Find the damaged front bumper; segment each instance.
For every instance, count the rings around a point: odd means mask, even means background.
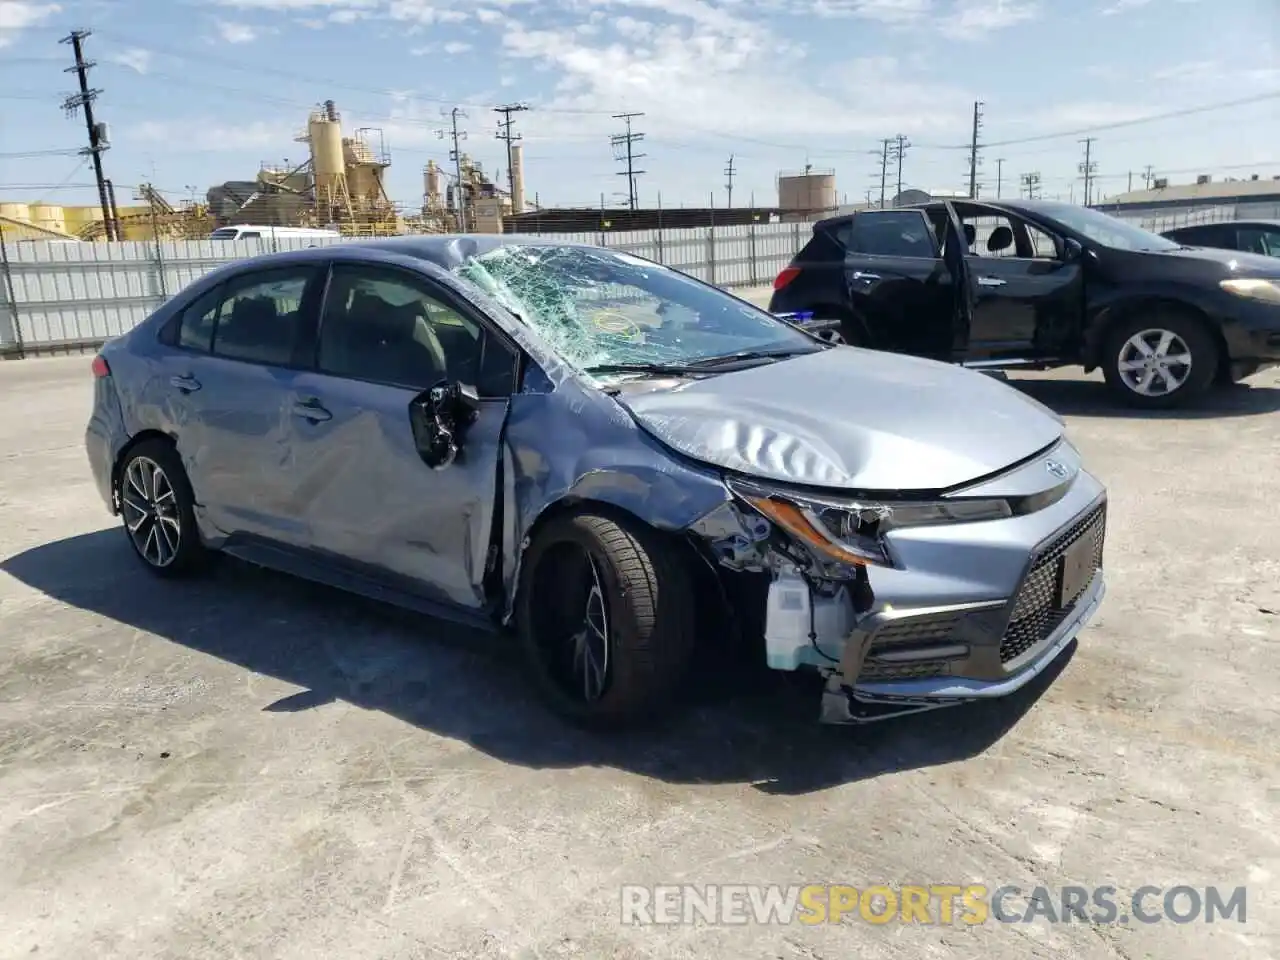
[[[1071,476],[1047,497],[1031,488],[1045,468],[1039,460],[982,486],[980,496],[1003,496],[1030,491],[1042,499],[1026,511],[998,519],[897,529],[885,537],[894,565],[854,565],[842,570],[806,562],[765,518],[738,511],[747,520],[732,528],[727,511],[719,511],[720,529],[705,523],[700,530],[723,567],[768,571],[769,577],[763,617],[767,666],[784,671],[815,670],[826,680],[820,718],[827,723],[861,723],[1013,694],[1047,670],[1095,614],[1106,590],[1102,566],[1108,504],[1102,485],[1079,466],[1066,446],[1054,454],[1069,465]]]

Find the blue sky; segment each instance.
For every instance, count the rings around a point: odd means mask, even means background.
[[[1081,131],[1091,128],[1102,194],[1120,192],[1149,165],[1178,182],[1207,171],[1221,176],[1280,175],[1280,98],[1147,123],[1127,124],[1134,119],[1280,91],[1280,0],[448,0],[0,0],[0,200],[92,203],[91,176],[68,151],[83,145],[83,122],[63,117],[59,102],[72,88],[69,48],[56,41],[72,27],[87,28],[100,118],[111,123],[113,146],[104,159],[124,203],[132,185],[149,180],[178,200],[224,180],[252,178],[261,163],[304,159],[305,146],[292,142],[315,103],[334,98],[347,127],[381,127],[394,164],[388,179],[393,198],[412,208],[421,204],[421,169],[428,159],[446,160],[442,110],[459,103],[468,110],[466,148],[490,170],[506,166],[492,106],[521,99],[532,107],[517,118],[525,139],[527,185],[543,204],[588,205],[626,189],[607,139],[622,128],[611,114],[642,110],[636,129],[646,133],[639,189],[643,205],[725,203],[725,163],[734,154],[734,202],[775,203],[777,171],[812,165],[836,169],[838,188],[852,202],[879,193],[879,140],[901,133],[908,137],[904,184],[932,190],[964,186],[973,100],[985,101],[983,139],[996,144],[983,151],[983,195],[994,194],[1000,157],[1004,193],[1017,192],[1020,174],[1039,171],[1044,195],[1080,196]]]

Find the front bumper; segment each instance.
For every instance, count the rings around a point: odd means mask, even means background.
[[[829,722],[857,722],[974,700],[1008,696],[1045,671],[1094,615],[1107,589],[1102,571],[1108,501],[1100,482],[1079,468],[1076,452],[1065,444],[1053,452],[1056,460],[1068,461],[1075,472],[1065,492],[1045,508],[1009,519],[907,530],[890,534],[890,544],[900,563],[894,568],[867,568],[872,604],[862,614],[853,614],[846,591],[811,598],[813,613],[802,632],[806,639],[787,648],[783,626],[797,583],[779,577],[771,588],[788,597],[770,598],[766,637],[771,665],[778,668],[815,667],[828,679],[822,718]],[[982,492],[1004,496],[1024,488],[1044,474],[1044,463],[1037,460],[983,486]]]

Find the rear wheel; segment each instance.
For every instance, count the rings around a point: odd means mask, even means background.
[[[553,709],[568,720],[585,726],[613,727],[655,717],[680,689],[694,646],[695,609],[688,570],[678,552],[653,531],[639,524],[585,512],[553,519],[535,538],[524,558],[517,611],[520,642],[538,688]]]
[[[207,558],[207,552],[200,541],[193,513],[194,497],[176,450],[166,441],[156,439],[142,442],[130,450],[120,468],[118,484],[121,516],[126,534],[135,553],[148,569],[161,576],[180,576],[196,571]]]
[[[839,345],[865,346],[865,339],[857,324],[850,318],[820,317],[814,322],[825,325],[821,331],[815,331],[815,335],[822,340]]]
[[[1189,402],[1205,392],[1215,380],[1219,365],[1219,350],[1216,342],[1202,321],[1192,315],[1165,308],[1121,320],[1109,333],[1103,346],[1103,373],[1110,388],[1130,406],[1152,409],[1170,408]]]

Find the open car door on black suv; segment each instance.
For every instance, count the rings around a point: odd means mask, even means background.
[[[943,233],[955,235],[953,244],[938,236],[922,208],[870,210],[815,223],[813,237],[776,279],[769,309],[819,335],[854,345],[951,361],[961,361],[967,352],[971,310],[970,286],[965,280],[964,244],[958,216]],[[953,253],[944,261],[943,248],[948,246]]]

